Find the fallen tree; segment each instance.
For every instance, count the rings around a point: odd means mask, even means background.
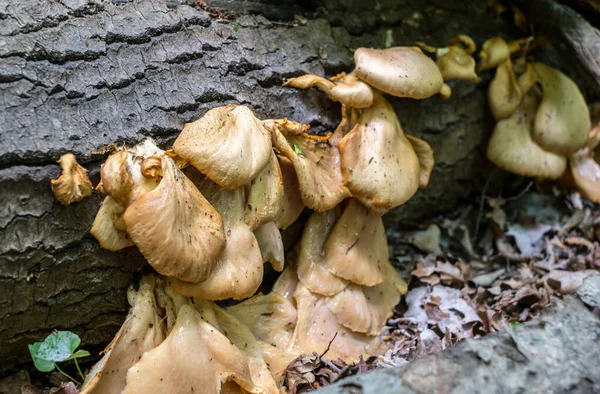
[[[315,91],[298,91],[280,86],[285,78],[308,73],[331,76],[352,68],[351,50],[359,46],[386,47],[424,39],[441,46],[458,33],[467,33],[479,44],[492,35],[519,36],[508,25],[487,16],[485,2],[457,4],[449,1],[402,2],[365,11],[359,3],[330,2],[318,13],[288,21],[270,21],[259,15],[242,15],[228,20],[212,9],[200,10],[171,1],[147,0],[117,5],[100,0],[58,2],[47,0],[25,3],[15,0],[2,12],[0,59],[0,195],[3,203],[0,226],[0,372],[28,360],[27,344],[40,339],[54,329],[74,330],[86,345],[106,344],[121,325],[127,306],[124,292],[134,273],[146,264],[134,247],[115,254],[102,250],[88,233],[102,197],[98,193],[69,208],[54,202],[49,181],[59,175],[58,156],[71,151],[89,171],[97,185],[99,163],[106,157],[103,148],[112,143],[133,144],[149,136],[168,146],[185,122],[198,118],[210,108],[229,103],[243,103],[265,118],[285,117],[312,125],[315,130],[333,130],[340,109]],[[494,124],[487,111],[485,81],[480,85],[454,82],[451,100],[412,101],[397,99],[393,103],[406,131],[429,142],[435,153],[436,165],[428,189],[385,218],[391,224],[445,209],[483,184],[484,144]],[[289,5],[258,1],[273,12],[270,17],[290,17],[274,11]]]

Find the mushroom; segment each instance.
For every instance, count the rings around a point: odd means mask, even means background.
[[[314,212],[309,218],[306,224],[301,238],[297,266],[297,272],[300,282],[312,292],[326,296],[332,296],[338,293],[348,285],[347,281],[333,274],[326,266],[324,260],[324,254],[323,250],[327,239],[339,216],[339,209],[335,209],[321,213]]]
[[[513,41],[508,44],[502,37],[494,37],[485,41],[479,54],[479,61],[477,65],[477,71],[482,71],[494,68],[498,66],[506,60],[510,58],[511,54],[515,53],[521,50],[523,44],[528,44],[531,40],[531,38],[526,38]]]
[[[532,131],[532,137],[534,141],[546,150],[559,154],[567,155],[575,152],[585,146],[591,126],[589,110],[583,97],[576,84],[569,78],[558,70],[541,63],[534,63],[532,66],[538,82],[543,92],[543,96],[536,114],[534,127]]]
[[[342,183],[342,175],[340,169],[340,153],[337,146],[342,136],[347,130],[347,123],[343,120],[335,131],[328,137],[311,136],[305,133],[298,134],[294,132],[295,128],[290,128],[287,123],[275,123],[271,129],[273,145],[280,155],[285,157],[292,163],[297,176],[303,203],[309,208],[319,212],[323,212],[333,208],[345,198],[350,196],[350,192]]]
[[[350,199],[341,216],[337,221],[328,235],[323,248],[324,255],[323,264],[334,275],[359,285],[374,286],[384,281],[384,265],[388,260],[388,250],[387,239],[381,217],[372,213],[356,199]],[[319,248],[311,253],[319,253]]]
[[[213,181],[225,189],[234,189],[251,182],[268,163],[272,153],[271,148],[270,134],[261,121],[256,118],[250,109],[244,106],[229,105],[209,110],[202,118],[191,123],[187,123],[173,145],[173,151],[180,157],[188,161],[201,172],[205,174]]]
[[[217,258],[225,247],[225,237],[222,220],[219,214],[198,190],[194,184],[180,171],[174,161],[169,156],[162,156],[161,161],[162,178],[156,188],[138,197],[127,209],[123,215],[128,234],[142,254],[157,271],[163,275],[188,281],[201,281],[209,277],[217,264]]]
[[[574,181],[580,194],[587,199],[596,203],[600,203],[600,165],[593,156],[593,150],[588,147],[585,147],[569,157],[569,164]]]
[[[393,313],[393,308],[399,303],[401,295],[406,293],[407,285],[400,277],[387,259],[380,264],[384,279],[381,283],[370,287],[357,285],[353,283],[334,296],[326,298],[326,305],[337,318],[339,323],[355,332],[364,333],[371,336],[376,336],[380,334],[387,320]]]
[[[112,251],[116,251],[134,245],[133,241],[128,237],[122,216],[125,211],[125,207],[117,202],[114,198],[107,196],[103,201],[93,223],[90,233],[95,237],[102,248]]]
[[[245,219],[251,230],[254,230],[267,223],[273,221],[280,212],[283,206],[284,198],[284,190],[282,173],[276,155],[272,153],[269,162],[253,180],[247,186],[248,193],[246,200]]]
[[[417,156],[419,163],[420,172],[419,173],[419,189],[424,189],[428,185],[432,170],[433,170],[435,162],[432,148],[430,146],[427,142],[421,139],[408,135],[406,135]]]
[[[226,246],[217,257],[214,269],[205,280],[194,283],[182,280],[172,279],[171,284],[174,290],[180,294],[212,300],[221,300],[231,298],[239,300],[252,296],[262,281],[263,271],[263,261],[260,248],[255,236],[246,223],[244,219],[245,200],[243,187],[232,190],[222,189],[207,178],[198,187],[223,218],[226,240]]]
[[[278,228],[285,229],[294,223],[302,213],[305,207],[303,202],[299,184],[292,162],[284,156],[279,156],[278,158],[283,180],[284,195],[281,209],[276,216],[275,221]]]
[[[270,263],[274,270],[279,272],[283,271],[285,261],[284,254],[284,247],[281,234],[275,222],[269,222],[254,230],[254,233],[260,249],[263,261]]]
[[[299,282],[296,267],[292,265],[288,265],[285,269],[279,276],[275,282],[272,288],[272,293],[276,293],[288,301],[295,306],[295,300],[293,295]]]
[[[360,80],[352,73],[348,74],[342,73],[330,80],[311,74],[304,75],[296,78],[292,78],[286,81],[283,86],[287,86],[302,89],[306,89],[315,86],[323,91],[333,100],[355,108],[366,108],[372,105],[373,97],[373,92],[370,86]]]
[[[497,67],[495,75],[488,88],[488,105],[495,119],[498,120],[505,119],[511,116],[522,101],[523,93],[520,85],[515,73],[511,59],[507,58]]]
[[[51,180],[51,188],[55,198],[63,205],[69,205],[74,202],[78,202],[91,194],[93,186],[87,175],[87,170],[80,166],[73,154],[68,153],[61,156],[58,162],[60,165],[62,172],[59,178]]]
[[[557,179],[566,169],[567,161],[565,157],[545,150],[533,141],[531,134],[540,99],[536,89],[532,89],[523,99],[521,104],[509,118],[501,120],[497,123],[487,148],[487,158],[500,168],[520,175],[550,179]]]
[[[408,97],[416,99],[423,99],[438,94],[444,85],[443,78],[437,65],[417,47],[394,47],[385,49],[358,48],[354,53],[355,69],[352,73],[370,85],[384,92],[397,97]]]
[[[421,48],[425,50],[436,54],[436,63],[440,71],[444,81],[459,80],[468,81],[478,83],[480,80],[475,71],[475,61],[472,55],[476,48],[474,41],[467,35],[460,35],[453,38],[449,43],[447,47],[439,48],[432,47],[423,43],[415,43]]]
[[[104,357],[89,371],[80,393],[87,394],[94,392],[99,393],[119,393],[124,389],[126,382],[126,376],[128,369],[136,363],[145,352],[155,348],[162,343],[167,334],[164,322],[159,313],[153,290],[157,287],[157,280],[154,276],[146,275],[141,280],[138,288],[131,286],[128,290],[128,296],[131,308],[125,321],[113,340],[104,351]]]
[[[270,376],[262,360],[258,360],[244,351],[237,339],[242,338],[249,347],[254,348],[255,344],[251,343],[252,337],[248,337],[243,331],[239,332],[239,325],[226,336],[218,328],[207,322],[210,318],[207,313],[203,315],[189,303],[182,306],[179,310],[176,323],[167,338],[157,347],[145,353],[137,363],[127,371],[127,384],[122,394],[153,393],[186,393],[193,392],[204,393],[240,392],[261,393],[278,393],[275,383]]]
[[[328,359],[341,359],[347,363],[357,362],[360,356],[368,352],[368,347],[373,341],[372,337],[361,333],[355,332],[340,324],[338,318],[327,306],[327,298],[313,293],[300,282],[295,290],[294,297],[297,303],[298,319],[293,339],[295,344],[305,353],[316,352],[321,355],[328,349],[326,353]]]
[[[417,191],[420,181],[420,167],[418,158],[410,142],[406,137],[392,106],[382,96],[377,94],[374,99],[374,105],[364,110],[355,127],[339,143],[343,181],[354,197],[358,199],[372,211],[382,216],[391,209],[404,203]]]

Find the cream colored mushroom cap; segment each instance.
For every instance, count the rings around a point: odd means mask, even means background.
[[[539,101],[533,90],[524,97],[522,103],[508,119],[503,119],[497,123],[487,148],[487,158],[500,168],[519,175],[552,179],[558,179],[566,169],[567,163],[567,158],[544,150],[531,139],[531,131]]]
[[[442,89],[443,79],[439,69],[435,62],[421,52],[417,47],[394,47],[386,49],[380,49],[358,48],[354,54],[355,68],[353,72],[356,76],[370,85],[384,92],[397,97],[408,97],[416,99],[424,99],[435,95]]]
[[[535,141],[546,150],[565,155],[575,152],[585,146],[591,126],[589,110],[584,98],[576,84],[568,77],[558,70],[541,63],[534,63],[533,68],[543,92],[543,96],[537,112],[532,136]]]
[[[581,195],[586,198],[596,203],[600,203],[600,165],[594,159],[588,147],[586,147],[579,151],[575,154],[570,156],[569,163],[574,180]]]
[[[51,180],[51,188],[56,199],[64,205],[68,205],[74,202],[80,201],[92,193],[93,186],[87,175],[87,170],[80,166],[73,154],[68,153],[61,156],[58,162],[60,164],[62,172],[60,178]]]
[[[196,168],[222,187],[228,189],[232,189],[246,184],[256,177],[268,162],[271,157],[271,147],[270,134],[261,121],[256,118],[250,109],[244,106],[229,105],[209,110],[201,119],[186,124],[173,146],[174,152],[183,159],[187,160]]]
[[[162,179],[157,187],[139,197],[128,207],[123,216],[128,234],[142,254],[157,271],[163,275],[189,281],[200,281],[206,279],[212,272],[216,265],[217,257],[225,247],[225,238],[221,216],[210,204],[187,177],[180,171],[175,163],[170,157],[164,156],[162,160]]]
[[[477,67],[477,71],[484,71],[496,67],[510,57],[510,50],[506,41],[500,37],[494,37],[485,41],[479,54],[479,61]]]

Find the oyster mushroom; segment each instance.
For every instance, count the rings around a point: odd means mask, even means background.
[[[309,74],[287,80],[283,86],[287,86],[302,89],[306,89],[315,86],[326,93],[332,100],[336,101],[348,106],[356,108],[367,108],[372,104],[373,98],[373,92],[370,86],[366,83],[360,80],[353,74],[342,73],[330,80],[311,74]]]
[[[87,170],[78,164],[76,159],[73,154],[68,153],[61,156],[58,162],[60,165],[62,172],[59,178],[51,180],[51,188],[55,198],[63,205],[69,205],[74,202],[78,202],[87,196],[91,195],[93,186],[87,175]]]
[[[176,323],[168,336],[159,346],[143,355],[139,362],[128,370],[127,381],[123,394],[150,393],[187,393],[191,392],[204,393],[239,392],[260,393],[279,393],[264,364],[245,353],[236,343],[239,335],[238,331],[228,332],[229,337],[207,321],[209,317],[198,312],[190,303],[180,306]],[[248,337],[242,332],[242,336],[248,345],[252,346]]]
[[[393,308],[399,303],[401,295],[407,292],[407,286],[389,262],[386,260],[380,264],[384,279],[381,283],[370,287],[351,284],[335,296],[326,298],[326,305],[337,318],[339,323],[355,332],[364,333],[371,336],[376,336],[380,334],[387,320],[393,313]]]
[[[228,190],[222,189],[207,178],[199,186],[202,192],[223,218],[226,240],[226,246],[217,257],[214,269],[205,280],[194,283],[182,280],[172,279],[171,284],[174,290],[180,294],[212,300],[221,300],[231,298],[239,300],[252,296],[262,281],[263,271],[263,261],[260,248],[255,236],[248,226],[244,219],[245,198],[243,188]]]
[[[293,339],[295,344],[305,353],[315,352],[322,354],[329,348],[326,354],[329,359],[341,359],[347,363],[357,362],[361,355],[368,353],[368,347],[373,341],[373,337],[353,331],[342,325],[335,314],[327,307],[327,297],[320,296],[313,293],[300,282],[295,290],[294,297],[297,303],[298,319]]]
[[[306,224],[301,238],[297,266],[297,272],[300,282],[312,292],[322,295],[329,296],[337,294],[348,285],[347,281],[333,274],[325,265],[323,249],[328,237],[336,222],[339,216],[339,210],[335,209],[321,213],[313,213],[309,218]]]
[[[439,48],[432,47],[423,43],[415,43],[421,48],[425,50],[436,54],[436,63],[440,71],[444,81],[459,80],[468,81],[478,83],[480,80],[475,71],[476,64],[472,55],[476,48],[474,41],[467,35],[460,35],[453,38],[449,43],[447,47]]]
[[[558,179],[566,169],[567,163],[566,157],[545,150],[532,140],[531,134],[537,109],[540,101],[539,95],[533,88],[523,99],[521,104],[509,118],[502,120],[497,123],[487,148],[487,158],[500,168],[519,175],[552,179]]]
[[[380,95],[376,95],[373,106],[364,110],[355,127],[339,143],[343,181],[354,197],[358,199],[373,212],[382,215],[391,209],[404,203],[418,190],[420,182],[420,169],[419,160],[410,142],[406,137],[398,119],[391,105]]]
[[[430,97],[439,93],[444,85],[443,78],[437,65],[417,47],[394,47],[386,49],[380,49],[358,48],[354,54],[355,68],[353,74],[370,85],[384,92],[397,97],[408,97],[416,99],[422,99]]]
[[[93,223],[90,233],[95,237],[102,248],[112,251],[116,251],[134,245],[133,241],[128,236],[122,216],[126,208],[108,195],[103,201]]]
[[[148,275],[143,277],[137,290],[132,285],[127,292],[131,308],[128,315],[119,331],[105,350],[102,359],[89,371],[80,393],[85,394],[94,393],[119,393],[124,389],[126,382],[126,376],[128,369],[134,365],[145,352],[153,349],[162,343],[167,334],[165,325],[159,313],[154,294],[157,283],[157,278]]]
[[[385,264],[388,260],[388,250],[387,239],[381,217],[372,213],[356,199],[350,199],[341,216],[337,221],[328,235],[323,248],[324,255],[323,263],[328,270],[336,276],[358,285],[373,286],[384,282]],[[319,252],[318,248],[315,252]]]
[[[127,232],[142,254],[157,271],[163,275],[189,281],[201,281],[209,277],[217,264],[217,258],[225,247],[225,235],[223,229],[223,222],[219,214],[210,204],[187,177],[180,171],[174,161],[169,156],[162,156],[161,161],[162,178],[157,188],[140,196],[128,207],[123,216]]]
[[[502,37],[493,37],[485,41],[479,54],[479,60],[477,66],[477,71],[482,71],[494,68],[498,66],[506,60],[510,58],[511,54],[518,52],[524,44],[528,44],[531,40],[531,38],[526,38],[513,41],[508,43]]]
[[[429,184],[429,180],[435,163],[433,151],[429,144],[423,140],[409,135],[405,135],[410,142],[417,156],[419,163],[420,172],[419,173],[419,188],[423,189]]]
[[[285,261],[284,254],[284,247],[281,234],[275,222],[269,222],[254,230],[254,233],[260,249],[263,261],[270,263],[274,270],[279,272],[283,271]]]
[[[495,75],[488,88],[488,105],[495,119],[499,120],[509,118],[521,103],[523,97],[523,93],[513,67],[513,63],[509,57],[497,67]]]
[[[559,154],[567,155],[575,152],[585,146],[588,138],[588,134],[591,127],[589,110],[583,97],[576,84],[569,78],[558,70],[541,63],[534,63],[532,66],[539,85],[543,92],[543,97],[540,103],[536,114],[534,127],[532,131],[532,139],[546,150]]]
[[[340,171],[340,153],[337,145],[347,127],[347,122],[343,120],[331,136],[326,138],[309,135],[305,133],[295,134],[289,130],[286,124],[276,124],[271,128],[273,145],[280,155],[286,157],[292,164],[296,173],[303,203],[309,208],[319,212],[324,212],[336,206],[345,198],[350,196],[350,192],[342,183],[342,175]]]
[[[595,159],[593,155],[593,150],[588,147],[585,147],[569,157],[569,164],[573,179],[581,195],[591,201],[596,203],[600,203],[600,165]]]
[[[209,110],[203,117],[196,121],[186,124],[173,145],[174,153],[186,160],[220,186],[226,189],[234,189],[251,182],[269,162],[272,153],[271,148],[270,134],[261,121],[256,118],[250,109],[244,106],[228,105]]]
[[[248,193],[246,200],[245,219],[251,230],[254,230],[267,223],[273,221],[282,209],[284,201],[284,191],[282,174],[276,154],[272,153],[269,162],[253,180],[247,185]]]
[[[302,200],[299,183],[292,162],[284,156],[279,156],[278,158],[283,180],[284,195],[281,209],[276,216],[275,221],[278,228],[285,229],[295,222],[304,210],[305,206]]]

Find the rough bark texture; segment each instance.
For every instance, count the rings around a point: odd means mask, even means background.
[[[316,129],[333,129],[340,109],[316,91],[298,91],[281,87],[283,78],[308,73],[330,76],[351,69],[353,47],[405,45],[419,39],[441,46],[458,33],[467,33],[480,44],[491,35],[516,36],[504,22],[487,17],[485,2],[430,0],[417,2],[388,0],[375,2],[328,0],[305,22],[270,21],[261,16],[243,15],[234,20],[217,20],[209,14],[173,0],[138,0],[134,2],[97,0],[0,0],[0,217],[0,373],[28,360],[27,344],[41,339],[53,329],[73,329],[86,345],[107,343],[117,330],[126,311],[125,290],[134,272],[146,264],[134,247],[115,254],[101,250],[88,232],[102,196],[96,194],[80,203],[65,208],[54,201],[48,183],[60,173],[55,161],[65,152],[73,152],[90,171],[94,185],[102,157],[91,152],[110,143],[133,144],[150,135],[167,146],[186,122],[197,118],[213,107],[233,102],[248,105],[261,117],[285,117],[312,124]],[[492,73],[485,73],[483,84],[454,83],[451,100],[393,101],[406,132],[429,141],[435,152],[436,166],[428,189],[385,218],[391,227],[399,221],[448,208],[482,184],[481,170],[484,166],[484,144],[493,124],[487,110],[485,86]],[[288,1],[257,0],[249,3],[276,16],[286,15]]]
[[[585,280],[585,293],[580,295],[581,300],[572,295],[561,301],[555,301],[539,318],[508,330],[490,335],[480,340],[467,340],[437,356],[430,356],[409,364],[403,368],[376,371],[344,379],[317,392],[321,394],[368,394],[385,393],[406,394],[429,393],[486,393],[600,393],[600,369],[597,362],[600,357],[600,319],[598,313],[591,312],[585,306],[596,307],[600,304],[600,274]]]

